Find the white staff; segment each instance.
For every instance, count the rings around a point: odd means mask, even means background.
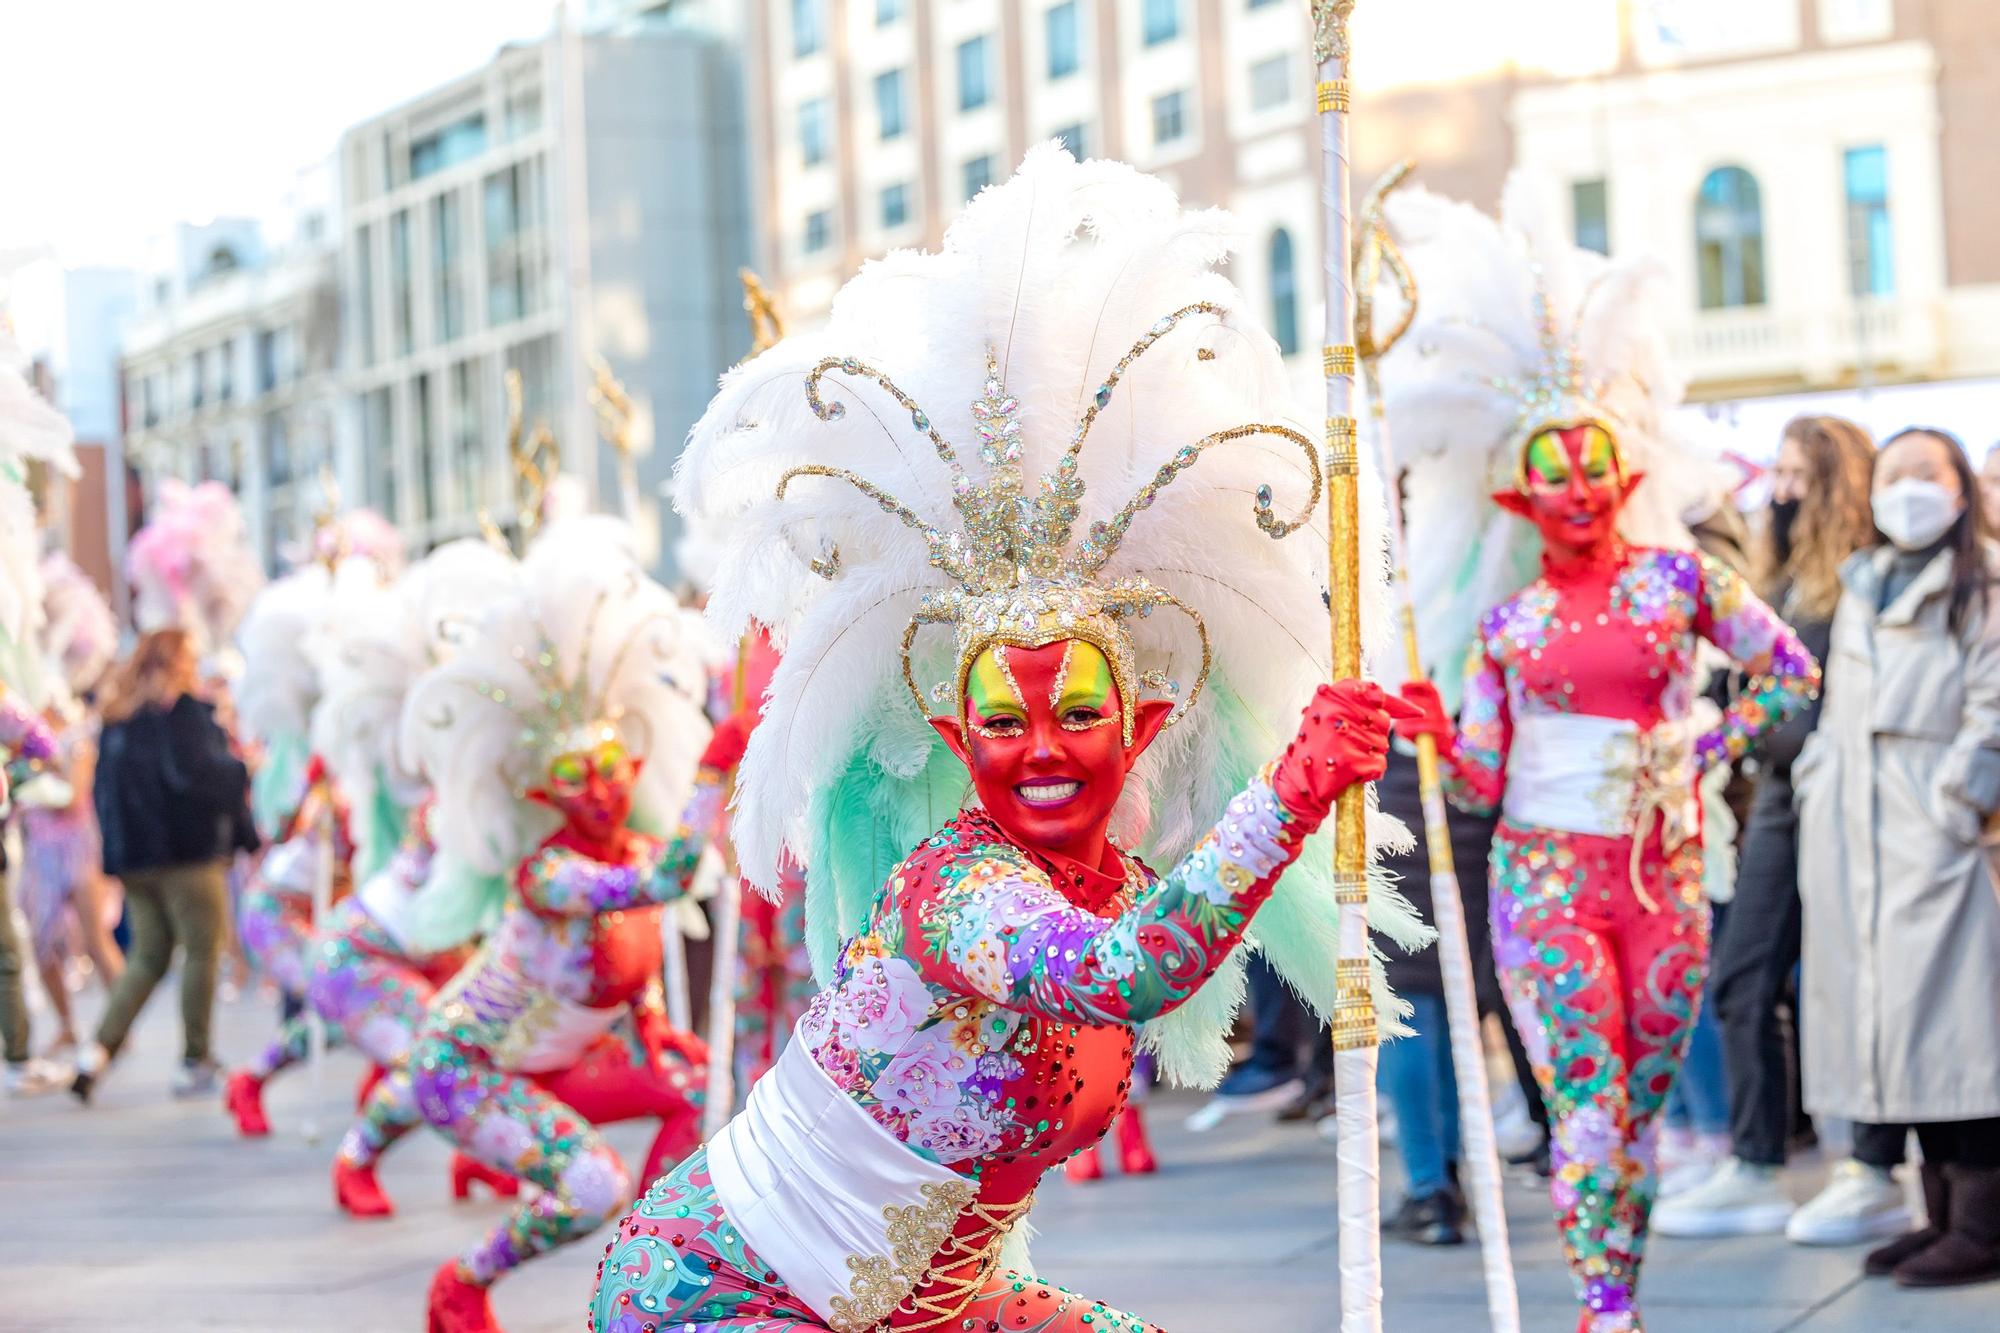
[[[1338,1177],[1338,1242],[1342,1333],[1378,1333],[1381,1328],[1380,1169],[1376,1097],[1377,1019],[1371,993],[1365,788],[1356,784],[1341,795],[1335,806],[1334,888],[1339,911],[1334,1038]],[[1354,413],[1357,359],[1352,288],[1349,141],[1348,22],[1355,0],[1312,0],[1317,110],[1322,128],[1322,251],[1326,298],[1323,362],[1326,388],[1326,471],[1329,506],[1329,599],[1334,679],[1361,675],[1358,525],[1358,425]]]
[[[1490,1324],[1495,1333],[1519,1333],[1520,1321],[1468,937],[1451,843],[1434,736],[1422,735],[1415,740],[1433,906],[1465,1157],[1475,1220],[1479,1233]],[[1380,201],[1406,179],[1415,164],[1405,161],[1380,181],[1364,203],[1357,261],[1357,345],[1368,388],[1376,465],[1387,489],[1394,592],[1397,600],[1408,676],[1413,682],[1424,679],[1407,567],[1402,513],[1396,495],[1388,422],[1380,389],[1378,363],[1414,320],[1417,296],[1413,279],[1388,231]],[[1394,279],[1406,307],[1391,329],[1378,333],[1373,316],[1377,288],[1385,269]]]

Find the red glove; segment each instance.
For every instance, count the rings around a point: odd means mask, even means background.
[[[1342,792],[1357,782],[1373,781],[1384,773],[1392,720],[1414,719],[1415,710],[1373,683],[1350,679],[1319,687],[1305,711],[1297,735],[1279,760],[1273,783],[1281,803],[1310,830],[1317,828]]]
[[[747,748],[751,733],[759,719],[757,712],[746,710],[731,715],[717,724],[700,760],[701,766],[725,773],[734,769],[741,760]]]
[[[1409,737],[1428,735],[1435,739],[1441,751],[1449,751],[1455,734],[1455,727],[1434,684],[1429,679],[1405,683],[1400,690],[1401,702],[1417,710],[1418,716],[1402,722],[1396,730]]]

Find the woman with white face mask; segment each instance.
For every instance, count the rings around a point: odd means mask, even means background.
[[[2000,610],[1991,598],[2000,548],[1985,538],[1976,479],[1960,442],[1942,431],[1914,428],[1889,439],[1877,459],[1871,499],[1879,543],[1848,561],[1832,633],[1820,724],[1793,770],[1800,820],[1800,888],[1803,901],[1803,1081],[1808,1111],[1873,1124],[1913,1123],[1922,1148],[1927,1225],[1869,1254],[1865,1270],[1909,1286],[1941,1286],[2000,1279],[2000,903],[1989,853],[2000,835]]]

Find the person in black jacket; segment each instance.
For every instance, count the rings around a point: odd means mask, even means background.
[[[1819,701],[1761,737],[1754,752],[1758,775],[1744,834],[1730,923],[1718,942],[1710,985],[1724,1048],[1733,1154],[1702,1184],[1661,1204],[1651,1221],[1655,1231],[1668,1236],[1702,1237],[1787,1231],[1800,1243],[1851,1243],[1888,1229],[1901,1218],[1900,1190],[1888,1172],[1904,1160],[1906,1125],[1855,1125],[1853,1160],[1837,1165],[1833,1183],[1821,1196],[1796,1211],[1778,1176],[1794,1122],[1793,974],[1801,958],[1801,908],[1791,768],[1821,715]],[[1815,660],[1826,661],[1843,562],[1875,539],[1869,499],[1875,449],[1865,430],[1841,418],[1806,416],[1786,425],[1773,475],[1773,499],[1760,570],[1761,592],[1790,622]]]
[[[219,1087],[218,1066],[210,1051],[210,1017],[227,916],[226,865],[238,843],[248,795],[248,775],[208,705],[195,696],[197,654],[186,631],[166,628],[144,636],[124,670],[120,689],[106,710],[94,796],[102,837],[104,870],[123,881],[133,937],[126,970],[111,995],[94,1043],[81,1054],[74,1092],[85,1101],[178,949],[182,952],[181,1004],[184,1040],[182,1068],[173,1085],[176,1096],[210,1095]]]

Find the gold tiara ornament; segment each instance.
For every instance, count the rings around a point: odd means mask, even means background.
[[[902,636],[902,675],[920,710],[946,704],[963,725],[964,684],[976,658],[995,643],[1032,650],[1063,639],[1089,642],[1105,655],[1120,693],[1124,740],[1131,744],[1142,688],[1178,695],[1178,688],[1155,672],[1140,673],[1128,622],[1168,607],[1189,617],[1200,644],[1200,669],[1184,698],[1177,698],[1168,722],[1177,721],[1197,699],[1209,673],[1212,651],[1201,615],[1172,593],[1143,577],[1105,578],[1104,569],[1141,513],[1212,445],[1259,436],[1283,438],[1297,444],[1307,461],[1311,492],[1295,519],[1278,517],[1269,485],[1258,487],[1253,510],[1258,528],[1277,540],[1310,521],[1321,495],[1322,479],[1315,446],[1306,435],[1283,425],[1250,423],[1219,430],[1181,447],[1127,503],[1074,538],[1085,487],[1078,466],[1085,439],[1133,363],[1184,323],[1202,315],[1227,320],[1221,305],[1194,302],[1156,321],[1096,388],[1054,467],[1038,478],[1031,495],[1022,474],[1022,409],[990,347],[982,392],[969,408],[985,480],[974,481],[954,445],[941,434],[927,413],[882,371],[851,357],[825,357],[808,374],[804,390],[813,413],[823,422],[840,419],[846,406],[826,397],[821,383],[833,372],[874,383],[894,398],[951,473],[955,526],[929,522],[891,494],[847,469],[815,464],[791,468],[777,482],[779,501],[796,478],[817,476],[843,480],[925,540],[930,562],[950,583],[926,593]],[[916,679],[911,653],[924,626],[951,627],[956,648],[953,677],[926,694]],[[815,572],[831,580],[841,572],[837,548],[808,561]]]

